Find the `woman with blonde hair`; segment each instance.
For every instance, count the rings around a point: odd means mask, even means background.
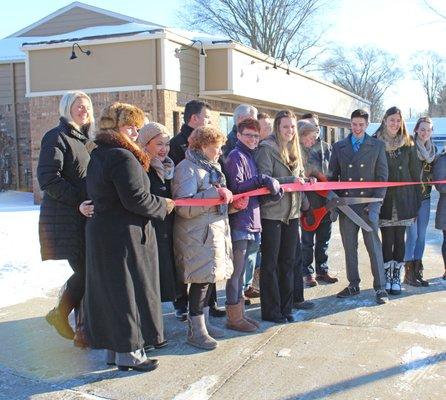
[[[99,131],[96,137],[97,148],[92,152],[87,177],[87,191],[94,204],[94,216],[87,221],[86,235],[87,272],[85,302],[87,334],[92,347],[107,350],[107,364],[112,365],[116,364],[120,370],[132,369],[145,372],[155,369],[159,361],[147,358],[143,347],[163,343],[163,325],[160,298],[158,255],[155,233],[151,219],[163,219],[173,210],[174,204],[171,199],[156,196],[151,193],[147,172],[151,159],[135,142],[144,120],[143,111],[132,105],[116,102],[105,108],[100,116]]]
[[[386,292],[396,295],[401,293],[401,285],[400,272],[404,265],[405,243],[404,239],[406,227],[411,225],[417,216],[421,201],[421,192],[417,185],[404,186],[388,188],[379,214],[379,225],[381,229],[384,265],[386,276]],[[388,180],[392,182],[418,182],[420,177],[421,164],[418,159],[414,142],[408,132],[400,108],[392,107],[386,111],[380,126],[373,136],[384,142],[389,172]]]
[[[260,281],[261,314],[263,320],[281,323],[295,321],[292,313],[294,281],[294,267],[296,256],[296,249],[300,250],[299,227],[299,220],[302,197],[300,192],[290,192],[283,194],[282,190],[278,195],[260,197],[261,207],[260,207],[262,226],[261,253],[262,255]],[[303,183],[304,170],[301,157],[297,128],[297,122],[295,114],[291,111],[285,110],[276,114],[273,126],[273,133],[260,143],[255,158],[259,172],[277,179],[282,183],[299,181]]]
[[[39,224],[39,234],[42,260],[57,260],[66,259],[73,270],[73,274],[61,289],[58,304],[46,316],[47,322],[55,327],[58,333],[63,337],[71,340],[75,339],[75,345],[85,346],[80,328],[82,323],[79,311],[85,288],[85,242],[84,238],[85,218],[78,212],[89,213],[92,207],[87,200],[85,178],[90,156],[87,146],[90,142],[89,135],[94,125],[93,109],[91,100],[85,93],[78,91],[64,93],[60,101],[59,108],[60,117],[58,126],[45,133],[42,139],[37,170],[37,178],[41,189],[44,193],[40,209]],[[67,319],[72,309],[76,310],[76,336]]]
[[[226,180],[218,160],[222,153],[221,148],[226,141],[226,135],[212,127],[199,127],[194,130],[188,139],[189,145],[185,155],[185,159],[176,166],[172,186],[173,199],[185,198],[204,199],[219,198],[223,200],[223,204],[216,206],[177,206],[174,224],[174,251],[176,268],[183,283],[190,284],[189,295],[189,306],[187,343],[193,346],[208,350],[216,349],[218,342],[214,339],[224,336],[223,330],[209,324],[209,299],[212,289],[212,284],[230,278],[233,272],[231,237],[228,216],[228,204],[232,202],[232,193],[226,187]]]

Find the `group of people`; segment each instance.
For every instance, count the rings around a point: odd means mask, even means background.
[[[158,360],[147,358],[146,349],[165,347],[161,302],[173,301],[177,319],[188,322],[187,344],[209,351],[216,348],[224,330],[212,324],[211,317],[226,316],[226,328],[243,332],[256,332],[260,322],[248,316],[244,308],[250,297],[260,297],[262,320],[277,323],[294,322],[293,309],[311,309],[315,304],[304,300],[304,285],[314,286],[321,282],[332,284],[339,280],[329,274],[328,251],[332,223],[338,217],[345,254],[348,286],[338,293],[337,297],[350,297],[359,294],[358,249],[358,224],[343,212],[326,214],[316,225],[314,210],[323,207],[332,196],[360,198],[365,201],[349,206],[370,229],[361,229],[370,259],[377,304],[388,302],[388,294],[401,293],[401,271],[405,269],[404,283],[416,286],[429,286],[424,278],[422,259],[430,210],[431,180],[446,180],[446,153],[437,151],[432,141],[433,122],[427,117],[419,119],[412,137],[407,130],[400,110],[395,107],[387,110],[380,127],[373,136],[367,135],[368,115],[365,110],[355,110],[351,116],[351,133],[331,147],[320,138],[318,115],[308,113],[299,118],[290,110],[279,111],[272,122],[268,114],[259,114],[255,107],[243,104],[234,109],[234,127],[228,136],[211,124],[211,105],[195,99],[186,104],[182,129],[175,137],[163,124],[148,121],[142,110],[133,105],[117,102],[103,108],[96,128],[91,100],[83,91],[67,92],[60,100],[60,124],[43,136],[36,177],[43,192],[39,224],[42,259],[67,259],[74,273],[62,288],[58,304],[45,317],[62,336],[79,346],[106,349],[108,364],[123,370],[151,371],[158,366]],[[327,180],[349,182],[423,182],[418,185],[341,190],[336,194],[282,190],[282,184],[298,182],[305,185]],[[440,200],[437,208],[436,227],[444,232],[442,251],[446,269],[446,185],[438,185]],[[217,307],[216,282],[226,281],[225,311]],[[267,187],[269,195],[247,197],[242,193]],[[76,330],[69,325],[68,316],[75,310]],[[315,227],[305,230],[303,221]]]

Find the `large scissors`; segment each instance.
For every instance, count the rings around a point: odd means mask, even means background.
[[[337,208],[341,211],[357,225],[368,232],[373,231],[372,227],[351,208],[350,205],[357,204],[361,204],[379,202],[383,200],[382,198],[368,197],[340,197],[332,191],[315,191],[320,195],[327,198],[327,202],[325,206],[317,209],[313,209],[314,222],[310,224],[307,220],[306,216],[302,214],[301,221],[302,227],[307,231],[313,231],[317,229],[321,221],[327,213],[332,211],[333,209]]]

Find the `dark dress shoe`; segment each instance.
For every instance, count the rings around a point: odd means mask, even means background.
[[[297,320],[297,318],[292,314],[285,314],[284,316],[289,323],[296,322]]]
[[[293,308],[302,310],[306,310],[313,309],[315,305],[316,304],[310,301],[301,301],[299,302],[294,302],[293,304]]]
[[[249,298],[245,298],[244,301],[245,306],[247,306],[251,305],[251,300]]]
[[[209,314],[213,317],[222,317],[226,316],[226,311],[217,307],[218,306],[210,306],[209,310]]]
[[[165,341],[158,343],[154,344],[154,345],[151,344],[143,347],[146,352],[149,351],[156,349],[160,349],[166,347],[168,345],[168,341],[166,340]]]
[[[187,317],[187,309],[185,308],[177,308],[179,309],[175,309],[175,315],[176,319],[183,322],[186,321]]]
[[[328,284],[332,284],[338,282],[338,278],[330,276],[328,273],[323,273],[325,274],[317,274],[316,276],[316,280],[322,282],[324,282]]]
[[[272,322],[278,324],[283,324],[287,322],[287,318],[284,316],[279,316],[281,317],[266,318],[262,318],[263,322],[264,321]]]
[[[122,366],[118,365],[118,369],[121,371],[127,371],[130,369],[132,369],[136,371],[144,372],[148,372],[156,369],[159,365],[159,361],[156,359],[148,359],[142,363],[137,365],[127,366]]]
[[[360,288],[358,287],[351,287],[349,286],[345,288],[340,292],[336,295],[339,298],[347,298],[352,296],[359,295],[360,291]]]

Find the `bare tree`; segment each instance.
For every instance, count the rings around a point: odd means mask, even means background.
[[[446,115],[446,84],[444,84],[438,95],[436,103],[435,110],[431,115],[431,116],[436,117],[445,117]]]
[[[429,115],[434,115],[437,99],[444,84],[445,62],[437,53],[430,51],[424,51],[422,52],[417,52],[412,58],[413,65],[412,69],[415,76],[420,82],[422,85],[428,101],[428,111]]]
[[[436,7],[432,5],[430,1],[424,0],[424,2],[428,8],[432,11],[438,16],[446,20],[446,10],[445,12],[441,11]]]
[[[314,33],[314,19],[317,13],[324,4],[324,0],[190,0],[186,4],[188,15],[186,22],[186,26],[212,33],[221,33],[234,40],[249,46],[279,60],[287,62],[304,69],[314,64],[318,53],[322,50],[314,51],[321,40],[322,32]],[[182,18],[184,22],[184,14]]]
[[[349,50],[342,48],[338,48],[334,50],[332,56],[322,65],[322,69],[326,78],[331,80],[335,84],[364,98],[371,102],[371,122],[379,121],[382,113],[382,100],[385,93],[392,85],[402,77],[402,72],[397,66],[397,59],[388,53],[379,49],[368,47],[358,47]]]

